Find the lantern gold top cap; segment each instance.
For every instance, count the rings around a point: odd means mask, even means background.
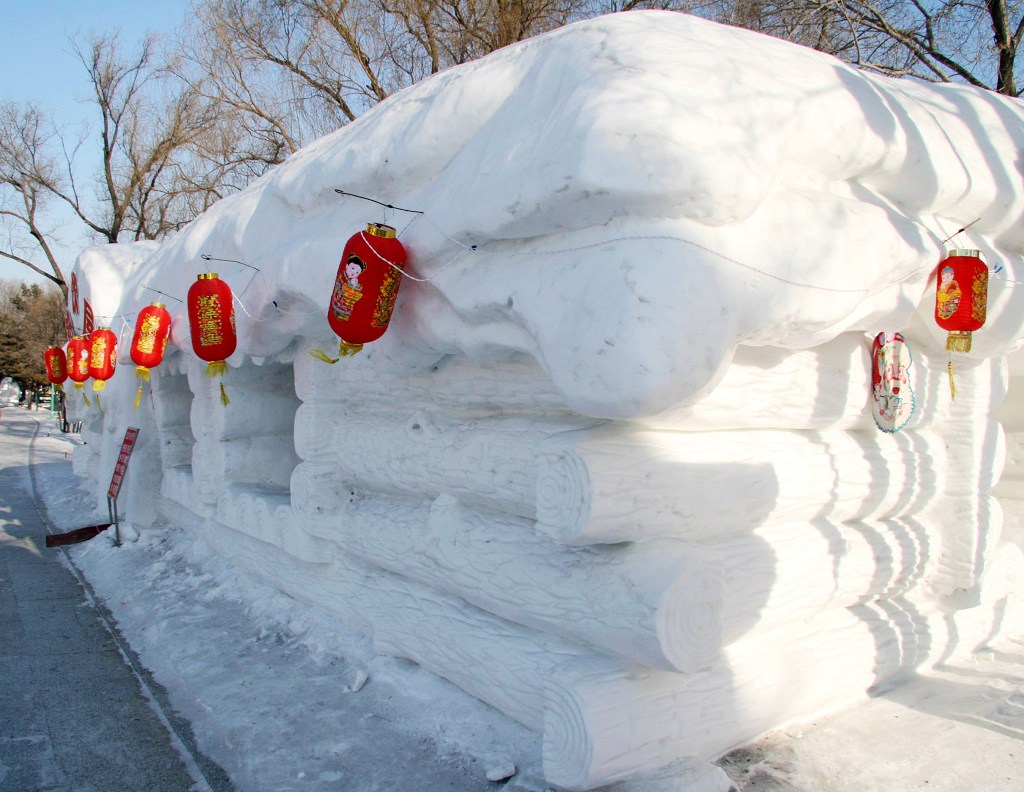
[[[381,223],[371,223],[367,225],[366,232],[372,236],[388,239],[395,238],[397,234],[395,228]]]
[[[110,326],[99,326],[97,327],[96,327],[94,332],[96,332],[104,330],[110,330]]]
[[[981,251],[973,249],[952,249],[946,252],[946,258],[955,257],[968,257],[981,258]]]
[[[213,272],[205,272],[207,273],[202,273],[198,275],[198,280],[207,280],[218,279],[218,274]]]
[[[164,308],[166,307],[163,303],[159,302],[153,302],[155,303],[151,303],[151,307]]]

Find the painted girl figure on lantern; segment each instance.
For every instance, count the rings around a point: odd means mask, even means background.
[[[358,353],[364,345],[380,338],[387,329],[394,308],[406,258],[406,251],[397,239],[394,227],[378,223],[369,223],[365,230],[350,237],[345,246],[336,274],[327,312],[328,323],[340,340],[338,358],[331,358],[321,349],[310,350],[310,354],[327,363],[335,363],[342,357],[348,357]]]
[[[874,340],[872,347],[872,414],[877,427],[884,432],[893,433],[903,428],[911,417],[915,409],[916,401],[909,377],[909,370],[912,364],[912,356],[904,338],[898,333],[879,333]]]
[[[961,301],[962,292],[954,276],[954,268],[947,266],[942,268],[936,295],[936,315],[942,319],[949,319],[957,312]]]
[[[331,299],[331,309],[338,320],[347,321],[351,316],[356,303],[363,295],[359,278],[366,269],[366,265],[354,254],[349,254],[345,263],[343,277],[337,279]]]

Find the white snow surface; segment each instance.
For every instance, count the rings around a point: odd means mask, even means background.
[[[647,415],[702,397],[722,374],[738,344],[807,348],[847,331],[906,328],[917,311],[933,340],[945,337],[930,319],[934,271],[946,247],[978,249],[994,268],[985,333],[976,335],[973,356],[1004,354],[1020,344],[1024,294],[1013,282],[1024,279],[1024,190],[1020,176],[1024,112],[1019,101],[968,87],[923,85],[871,76],[819,52],[672,12],[629,12],[578,23],[433,76],[391,97],[356,121],[312,144],[239,194],[222,200],[165,245],[86,250],[78,266],[83,295],[113,326],[159,296],[145,286],[182,300],[197,274],[212,269],[231,284],[239,300],[239,347],[231,363],[280,354],[299,336],[334,341],[324,316],[344,240],[372,221],[389,221],[408,250],[412,275],[402,287],[391,329],[371,350],[378,364],[399,371],[422,370],[451,352],[486,360],[522,351],[537,358],[571,409],[607,419]],[[191,353],[184,305],[174,302],[176,347]],[[334,190],[339,189],[424,214],[388,210]],[[203,254],[259,267],[202,259]]]

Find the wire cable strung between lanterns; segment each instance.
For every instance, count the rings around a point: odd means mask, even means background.
[[[180,303],[184,303],[184,301],[174,296],[146,285],[142,285],[143,289],[149,290],[161,295],[167,297]]]
[[[201,254],[200,258],[206,261],[212,261],[236,263],[254,270],[257,272],[261,272],[260,268],[254,266],[242,261],[231,259],[215,257],[209,254]]]
[[[864,294],[869,296],[877,294],[914,277],[923,271],[929,269],[931,265],[922,265],[901,278],[874,290],[864,288],[858,289],[847,289],[806,283],[782,277],[737,260],[704,245],[684,238],[670,235],[628,235],[572,247],[526,252],[509,252],[493,251],[482,249],[476,244],[468,245],[445,235],[449,239],[465,249],[432,275],[421,278],[411,275],[397,265],[381,256],[370,245],[370,248],[379,260],[401,273],[405,277],[417,282],[431,282],[452,266],[463,256],[469,253],[475,253],[486,256],[505,257],[523,257],[528,258],[562,254],[603,247],[625,241],[667,241],[686,245],[699,249],[720,259],[768,278],[796,287],[820,291],[844,294]]]
[[[323,313],[323,309],[319,308],[309,312],[297,312],[285,311],[279,307],[275,299],[270,301],[278,313],[293,316],[298,316],[302,317],[315,315],[319,315]],[[263,319],[256,318],[248,311],[238,295],[232,294],[233,299],[245,315],[251,320],[255,322],[261,322],[269,321],[271,317]]]
[[[734,265],[766,277],[795,287],[840,294],[861,294],[872,296],[910,279],[931,268],[930,264],[920,266],[901,278],[876,289],[848,289],[811,284],[790,279],[768,272],[728,256],[704,245],[685,238],[671,235],[629,235],[571,247],[525,252],[505,252],[482,249],[478,244],[467,244],[449,234],[435,223],[425,211],[400,208],[388,203],[335,188],[336,193],[365,200],[388,208],[414,213],[425,220],[433,229],[446,239],[462,248],[461,252],[431,275],[422,278],[411,275],[402,268],[381,256],[373,247],[368,245],[379,260],[401,273],[403,277],[418,282],[431,282],[468,253],[499,257],[533,257],[557,255],[597,248],[625,241],[670,241],[696,248]],[[949,237],[945,241],[962,232],[982,218],[978,218]]]
[[[359,199],[377,204],[388,209],[421,215],[425,214],[425,210],[419,210],[407,209],[395,206],[389,203],[384,202],[368,197],[335,188],[335,192],[341,195],[349,197],[354,197]]]
[[[948,242],[955,237],[964,232],[969,228],[981,220],[983,218],[979,217],[972,221],[941,241],[940,244],[944,244]]]

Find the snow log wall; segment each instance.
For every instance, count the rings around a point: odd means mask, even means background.
[[[918,409],[906,428],[894,436],[877,431],[868,412],[869,338],[852,332],[807,352],[741,347],[719,386],[702,402],[641,421],[602,421],[568,412],[536,363],[527,357],[485,364],[454,357],[414,377],[382,375],[366,354],[329,366],[299,350],[293,360],[247,362],[224,379],[232,404],[223,409],[215,384],[179,354],[154,373],[153,410],[162,468],[162,508],[171,520],[193,512],[196,526],[219,552],[299,599],[330,610],[342,621],[372,636],[377,652],[414,660],[541,734],[547,782],[570,789],[593,789],[687,756],[708,760],[781,724],[843,706],[914,671],[974,648],[1006,626],[1013,613],[1008,595],[1022,566],[1019,546],[1001,539],[1003,509],[992,493],[1006,459],[1006,430],[992,415],[1011,383],[1005,360],[957,361],[957,400],[950,399],[945,360],[917,353],[911,375]],[[999,413],[1010,428],[1010,470],[1000,492],[1012,504],[1020,501],[1023,382]]]

